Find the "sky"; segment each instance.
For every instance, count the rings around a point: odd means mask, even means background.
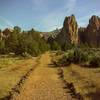
[[[0,0],[0,29],[4,29],[8,27],[9,28],[13,28],[14,26],[18,26],[22,28],[24,30],[29,30],[32,28],[33,28],[39,31],[51,31],[57,29],[55,28],[60,28],[63,26],[64,18],[73,14],[76,16],[76,19],[78,23],[79,27],[83,27],[87,25],[91,16],[94,15],[100,16],[100,0]]]

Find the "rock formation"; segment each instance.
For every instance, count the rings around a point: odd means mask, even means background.
[[[80,27],[78,30],[78,38],[79,36],[78,43],[81,44],[85,44],[86,42],[87,37],[86,36],[85,32],[86,28]]]
[[[70,43],[77,44],[78,42],[78,26],[74,15],[72,15],[70,16],[65,18],[65,19],[62,30],[61,31],[58,35],[56,39],[59,43],[63,44],[66,43]]]
[[[89,23],[87,27],[88,28],[81,30],[83,29],[79,29],[79,39],[81,43],[87,43],[89,46],[94,47],[100,47],[100,18],[97,16],[92,16],[90,20],[89,19]]]

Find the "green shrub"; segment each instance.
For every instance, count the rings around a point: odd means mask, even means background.
[[[78,64],[82,62],[85,62],[87,59],[87,53],[82,52],[82,50],[75,48],[76,49],[68,50],[67,53],[67,57],[68,55],[67,60],[68,58],[70,62],[74,63],[78,63]]]
[[[51,50],[61,50],[61,48],[59,44],[55,41],[53,41],[51,45]]]
[[[5,41],[1,40],[0,41],[0,54],[5,54]]]
[[[75,49],[74,52],[74,58],[73,62],[76,63],[81,63],[86,62],[88,58],[87,59],[88,53],[86,52],[84,52],[80,49]]]
[[[75,49],[67,50],[65,53],[61,54],[62,56],[58,61],[58,65],[62,66],[66,66],[70,64],[71,63],[79,64],[85,67],[92,67],[97,68],[95,67],[100,67],[100,53],[99,52],[89,51],[90,50],[86,51],[82,50],[83,49],[73,48]]]
[[[8,31],[8,28],[7,31],[2,31],[6,33],[4,34],[8,34],[7,37],[3,38],[4,39],[0,41],[0,53],[3,54],[4,54],[4,52],[8,54],[10,53],[14,53],[16,55],[22,55],[20,56],[26,55],[26,53],[32,56],[37,56],[42,53],[48,50],[49,50],[50,47],[49,44],[47,44],[45,40],[41,37],[40,32],[38,32],[33,29],[29,30],[31,31],[28,31],[24,32],[26,31],[21,32],[21,28],[17,26],[15,27],[14,27],[13,31]],[[57,48],[58,48],[56,44],[55,46]]]
[[[56,56],[64,54],[64,52],[60,50],[58,50],[55,55]]]
[[[100,67],[100,56],[94,55],[96,54],[90,54],[92,55],[88,55],[88,59],[89,67]]]
[[[62,44],[61,49],[62,51],[66,51],[71,49],[75,46],[72,44],[64,42],[66,43]]]
[[[63,55],[63,57],[62,58],[58,60],[58,64],[61,66],[66,66],[70,64],[71,62],[68,56],[69,55]]]

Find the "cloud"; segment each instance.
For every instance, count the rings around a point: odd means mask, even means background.
[[[68,14],[72,13],[71,14],[73,13],[75,9],[76,3],[77,0],[68,0],[68,2],[66,2],[65,9],[66,9]]]
[[[60,7],[59,8],[59,9],[53,11],[50,13],[49,11],[49,14],[46,14],[39,19],[42,24],[43,25],[39,25],[42,26],[42,29],[48,31],[49,31],[53,30],[57,28],[61,28],[62,27],[65,16],[67,16],[73,13],[76,5],[76,0],[66,0],[65,3],[65,5]]]
[[[41,21],[42,25],[40,26],[42,26],[44,30],[48,31],[49,29],[49,31],[53,30],[62,26],[62,22],[61,24],[60,21],[62,18],[62,16],[60,15],[56,13],[57,14],[53,13],[51,14],[46,15],[43,19],[42,17]],[[58,15],[60,16],[58,17],[57,18]]]
[[[0,27],[2,28],[9,27],[13,28],[15,26],[12,24],[13,23],[3,17],[1,15],[0,18]]]

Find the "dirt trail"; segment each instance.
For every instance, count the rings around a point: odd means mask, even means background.
[[[16,94],[13,96],[13,100],[72,100],[71,96],[65,92],[63,88],[62,87],[62,83],[59,79],[56,71],[57,71],[56,69],[52,68],[51,68],[47,65],[50,64],[51,60],[50,54],[49,53],[45,53],[45,54],[41,56],[39,63],[36,69],[33,71],[25,82],[21,90],[20,94]]]

